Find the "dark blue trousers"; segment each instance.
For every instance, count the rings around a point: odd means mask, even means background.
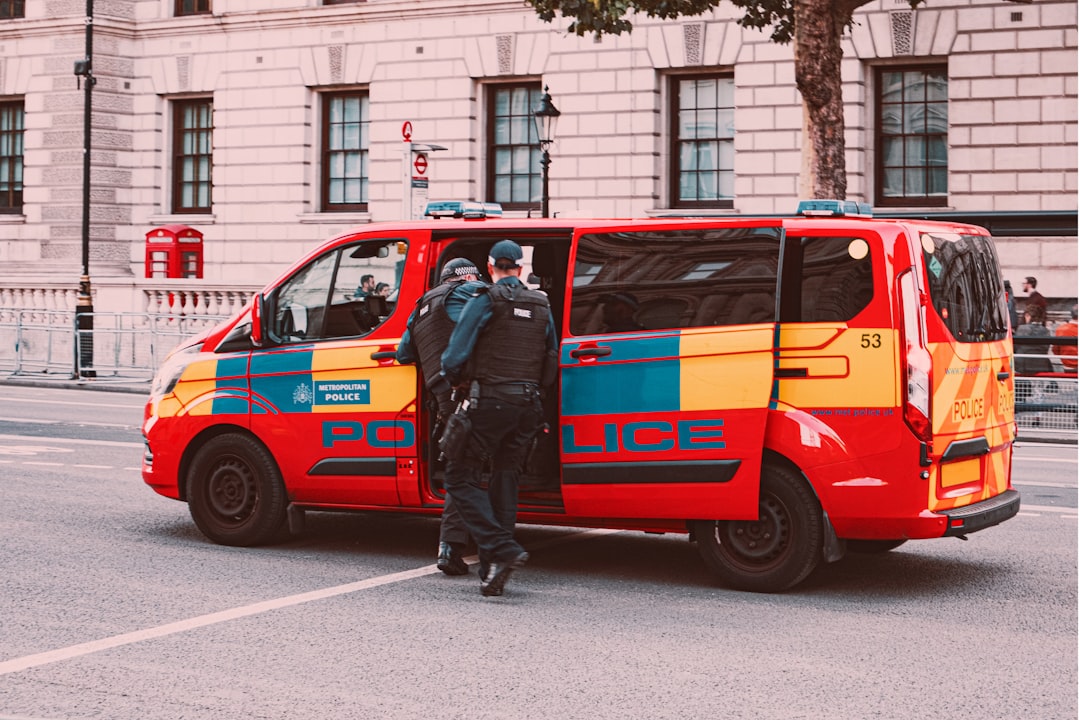
[[[525,549],[513,539],[518,497],[518,482],[529,445],[541,420],[539,399],[524,396],[510,399],[483,397],[476,401],[468,413],[473,426],[470,442],[462,458],[448,463],[446,470],[446,487],[455,508],[478,545],[482,565],[510,561]],[[492,471],[488,487],[484,488],[481,475],[487,460],[492,461]]]

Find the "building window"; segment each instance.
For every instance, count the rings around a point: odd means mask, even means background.
[[[212,101],[207,99],[173,101],[174,121],[173,213],[207,213],[211,209],[212,137]]]
[[[366,211],[368,207],[370,128],[369,98],[366,92],[327,93],[323,96],[322,161],[322,212]]]
[[[175,16],[182,16],[202,14],[207,14],[211,12],[211,0],[175,0]]]
[[[671,195],[673,207],[733,208],[734,194],[734,79],[728,76],[673,77],[671,97],[671,163]]]
[[[0,213],[21,213],[23,202],[23,158],[24,102],[20,101],[0,102]]]
[[[879,68],[876,72],[878,93],[876,128],[876,204],[886,206],[944,206],[947,201],[948,160],[947,149],[948,119],[948,88],[947,71],[944,66],[923,66],[910,68]]]
[[[25,17],[25,0],[0,0],[0,18],[21,18]]]
[[[493,86],[489,88],[487,100],[487,189],[488,200],[502,204],[504,209],[518,210],[539,209],[541,201],[541,153],[533,113],[539,105],[542,96],[540,84],[531,84]]]

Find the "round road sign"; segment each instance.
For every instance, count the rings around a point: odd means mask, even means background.
[[[428,168],[428,161],[426,155],[422,153],[417,153],[414,162],[414,169],[418,175],[423,176]]]

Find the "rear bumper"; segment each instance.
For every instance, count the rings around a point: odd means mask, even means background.
[[[939,513],[948,518],[944,537],[961,536],[996,525],[1016,515],[1020,508],[1020,492],[1010,489],[992,498]]]

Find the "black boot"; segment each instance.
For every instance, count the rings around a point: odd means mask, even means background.
[[[440,542],[437,557],[437,566],[440,571],[449,576],[458,576],[467,574],[469,570],[468,566],[464,559],[461,551],[450,544],[445,542]]]

